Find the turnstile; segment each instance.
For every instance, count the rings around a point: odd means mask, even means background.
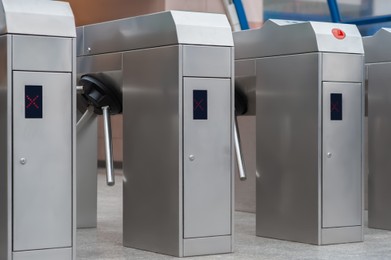
[[[224,15],[171,11],[85,26],[78,28],[78,42],[82,43],[78,48],[78,75],[91,77],[123,94],[123,105],[124,161],[123,210],[124,246],[178,256],[189,256],[233,252],[233,184],[232,163],[234,147],[233,129],[233,41],[230,25]]]
[[[389,44],[391,41],[391,29],[384,28],[379,31],[373,36],[363,38],[365,52],[366,72],[368,91],[368,164],[369,168],[368,185],[368,227],[391,230],[391,210],[389,206],[391,175],[390,176],[391,162],[389,158],[389,150],[391,143],[391,117],[389,112],[391,108],[391,94],[389,84],[391,77],[391,49]]]
[[[256,113],[256,175],[256,235],[261,236],[321,245],[328,244],[362,241],[363,237],[363,61],[363,47],[360,34],[355,26],[339,24],[270,20],[260,29],[234,33],[237,79],[236,87],[249,97],[249,112]]]
[[[77,196],[77,228],[93,228],[97,226],[97,129],[97,115],[103,115],[103,129],[105,145],[106,163],[106,181],[109,186],[115,185],[115,177],[113,159],[113,150],[111,128],[111,115],[121,114],[122,108],[121,94],[113,88],[105,84],[98,79],[85,75],[79,79],[80,86],[77,87],[78,91],[77,101],[78,107],[77,136],[77,153],[81,158],[77,163],[77,188],[76,192]]]
[[[73,14],[68,3],[52,1],[36,1],[20,0],[18,1],[0,1],[0,167],[0,259],[5,260],[50,260],[54,259],[70,260],[75,258],[75,196],[74,192],[75,162],[75,86],[74,81],[76,34]]]

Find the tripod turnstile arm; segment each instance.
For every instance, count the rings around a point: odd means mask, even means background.
[[[238,129],[237,117],[235,115],[234,126],[234,134],[235,150],[236,154],[237,162],[239,173],[239,179],[243,181],[247,179],[245,168],[244,160],[243,158],[240,140],[240,137]]]
[[[86,110],[79,120],[78,119],[76,126],[77,126],[77,130],[78,132],[80,128],[81,130],[84,126],[95,113],[94,112],[94,108],[92,106],[88,106]]]
[[[113,163],[113,153],[112,138],[111,127],[110,112],[110,108],[109,106],[105,106],[101,108],[103,113],[104,136],[105,143],[106,163],[106,177],[107,185],[112,186],[115,184],[114,168]]]

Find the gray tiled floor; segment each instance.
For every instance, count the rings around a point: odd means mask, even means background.
[[[255,236],[255,215],[247,213],[235,212],[235,219],[236,238],[235,245],[235,253],[231,254],[190,258],[185,259],[203,259],[207,260],[214,259],[288,259],[391,259],[391,232],[371,229],[365,229],[365,243],[360,243],[326,246],[316,246],[270,239],[260,238]],[[98,218],[98,228],[78,230],[77,235],[77,259],[172,259],[172,257],[122,247],[122,191],[121,176],[117,176],[117,186],[108,188],[105,184],[105,176],[99,173]]]

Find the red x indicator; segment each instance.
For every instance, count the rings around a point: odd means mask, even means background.
[[[194,110],[197,110],[199,107],[203,112],[204,110],[204,109],[202,105],[202,104],[204,100],[204,99],[199,100],[201,101],[197,101],[195,98],[194,101],[195,105]]]
[[[331,106],[331,111],[334,112],[340,112],[339,105],[339,103],[332,103]]]
[[[37,109],[39,109],[39,107],[36,103],[36,102],[39,97],[38,95],[33,98],[28,97],[30,96],[26,96],[26,98],[30,103],[26,105],[26,108],[31,108],[29,107],[33,106]]]
[[[343,112],[343,104],[342,93],[331,93],[330,96],[330,120],[335,121],[340,121],[342,120]]]
[[[42,118],[43,114],[43,103],[42,86],[36,85],[26,85],[25,88],[24,102],[25,104],[25,118]]]
[[[193,119],[196,120],[207,120],[208,118],[208,101],[207,90],[193,90]]]

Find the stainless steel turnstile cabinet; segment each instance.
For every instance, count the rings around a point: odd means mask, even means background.
[[[256,235],[261,236],[321,245],[339,243],[363,241],[363,235],[363,54],[363,46],[360,34],[355,26],[329,23],[282,21],[266,21],[262,29],[239,32],[234,34],[237,76],[241,77],[235,86],[249,97],[249,112],[256,112],[256,175]],[[247,83],[255,82],[255,86]]]
[[[76,31],[72,12],[68,3],[49,1],[0,1],[0,155],[0,260],[70,260],[75,258],[74,249],[75,242],[74,159],[74,105],[75,101],[74,80]]]
[[[366,72],[368,91],[368,162],[369,169],[368,184],[368,227],[391,230],[391,209],[389,205],[391,177],[391,162],[390,158],[391,136],[391,115],[390,117],[391,101],[390,83],[391,79],[391,29],[380,29],[374,36],[363,38],[365,53]]]
[[[78,62],[78,76],[87,74],[122,92],[123,98],[124,172],[123,195],[123,242],[125,246],[177,256],[189,256],[233,252],[233,176],[232,172],[233,144],[233,41],[230,25],[224,15],[172,11],[91,25],[78,28],[79,53]]]

